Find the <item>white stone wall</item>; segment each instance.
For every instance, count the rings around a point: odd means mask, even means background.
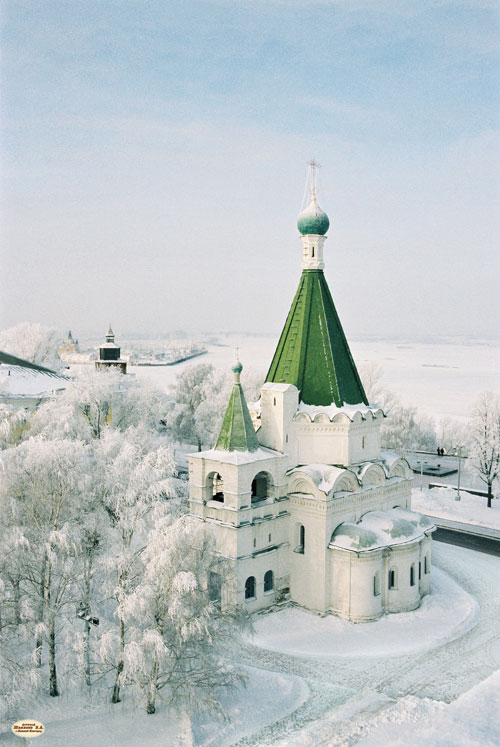
[[[377,619],[384,613],[383,603],[382,550],[360,553],[331,548],[328,553],[330,571],[329,590],[329,609],[340,617],[356,622],[364,622]],[[377,593],[375,594],[374,576],[378,573],[378,580]]]

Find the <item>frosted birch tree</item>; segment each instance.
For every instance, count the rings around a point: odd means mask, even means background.
[[[246,621],[245,615],[235,610],[222,609],[218,602],[209,598],[209,579],[212,572],[228,577],[228,570],[215,554],[212,540],[203,527],[191,517],[176,518],[172,515],[158,512],[142,555],[143,575],[141,582],[122,604],[123,615],[130,623],[131,635],[124,652],[124,679],[134,684],[142,693],[147,713],[155,714],[158,696],[168,705],[182,704],[188,711],[203,707],[216,712],[220,707],[219,696],[222,690],[234,687],[244,681],[243,674],[225,659],[223,650]]]
[[[21,532],[26,541],[15,561],[23,585],[27,585],[36,601],[33,617],[35,628],[35,653],[37,665],[42,664],[42,649],[44,641],[48,643],[49,694],[56,697],[59,693],[57,674],[56,648],[58,628],[57,623],[65,607],[74,601],[72,594],[75,575],[75,563],[80,541],[80,517],[85,514],[90,466],[88,447],[79,441],[58,440],[47,441],[40,437],[30,439],[3,453],[4,478],[1,484],[1,498],[7,524]]]
[[[96,371],[91,368],[87,368],[77,374],[74,379],[61,395],[40,407],[31,419],[31,430],[33,434],[41,433],[46,438],[79,438],[84,440],[99,439],[107,426],[125,430],[131,426],[141,425],[152,431],[162,431],[160,421],[164,418],[169,406],[168,396],[162,391],[115,371]]]
[[[63,366],[58,353],[58,349],[61,341],[59,333],[55,329],[47,327],[37,323],[22,322],[10,328],[0,331],[0,350],[28,361],[57,371]]]
[[[103,660],[115,669],[116,673],[112,696],[112,703],[119,703],[124,669],[124,656],[126,641],[126,623],[124,611],[128,596],[134,591],[141,578],[142,556],[154,509],[163,505],[173,492],[171,478],[174,468],[171,451],[158,441],[155,435],[143,428],[138,427],[122,432],[108,429],[95,447],[98,460],[98,471],[102,479],[101,491],[103,506],[109,518],[112,538],[108,563],[110,595],[115,601],[118,632],[105,636],[102,642],[101,651]]]
[[[482,392],[473,406],[471,419],[469,424],[470,432],[470,467],[475,470],[487,489],[487,506],[491,508],[494,487],[500,478],[500,396],[491,392]]]

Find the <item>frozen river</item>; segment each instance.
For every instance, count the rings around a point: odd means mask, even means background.
[[[500,340],[490,341],[411,342],[365,341],[354,340],[350,344],[352,353],[357,364],[362,367],[365,362],[375,361],[383,367],[383,386],[399,395],[405,403],[414,405],[427,414],[439,419],[446,417],[466,417],[471,404],[479,392],[489,390],[500,392]],[[209,363],[218,368],[230,368],[234,360],[234,349],[238,346],[240,359],[247,371],[251,369],[265,376],[277,343],[277,336],[232,336],[220,336],[221,345],[209,345],[207,355],[170,367],[133,367],[129,370],[138,377],[155,381],[160,386],[166,388],[175,381],[176,376],[188,366]]]

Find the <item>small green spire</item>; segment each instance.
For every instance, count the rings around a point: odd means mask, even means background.
[[[235,379],[227,408],[216,444],[216,450],[229,451],[255,451],[259,448],[259,444],[240,382],[240,375],[243,367],[239,359],[232,367]]]

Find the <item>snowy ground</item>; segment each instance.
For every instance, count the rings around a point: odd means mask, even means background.
[[[130,710],[126,704],[85,706],[74,701],[47,699],[24,715],[44,722],[46,731],[36,744],[75,747],[145,747],[189,745],[219,747],[234,745],[259,747],[296,745],[300,747],[368,745],[378,747],[388,745],[495,745],[500,743],[497,720],[500,673],[486,680],[500,668],[500,597],[498,588],[500,558],[436,542],[433,549],[434,563],[445,573],[435,573],[434,590],[420,610],[373,623],[354,625],[331,618],[321,618],[295,609],[257,617],[257,636],[250,642],[234,642],[230,656],[249,671],[249,687],[227,697],[225,702],[230,721],[208,718],[195,721],[160,710],[154,717]],[[328,645],[317,646],[320,625],[329,624]],[[18,737],[8,733],[0,735],[0,743],[18,744]],[[290,625],[301,625],[297,636],[292,635]],[[445,574],[458,583],[449,583]],[[446,593],[450,604],[443,604]]]
[[[149,716],[142,711],[128,707],[123,703],[117,706],[109,704],[85,710],[72,699],[62,698],[51,703],[48,708],[46,704],[30,708],[29,717],[42,721],[45,727],[45,734],[38,738],[37,745],[55,747],[177,747],[200,745],[207,747],[223,747],[233,744],[246,735],[255,732],[256,728],[268,725],[297,709],[309,696],[309,690],[304,680],[292,675],[266,672],[252,667],[245,667],[248,678],[247,688],[225,696],[222,703],[228,718],[201,717],[191,720],[185,716],[171,713],[161,710],[154,716]],[[0,735],[0,744],[18,744],[19,737],[9,732]]]
[[[321,617],[300,608],[287,608],[281,611],[259,616],[255,624],[255,634],[251,643],[263,648],[306,657],[336,658],[383,657],[398,656],[431,649],[462,636],[476,624],[479,611],[477,601],[439,568],[433,568],[433,592],[423,599],[421,607],[413,612],[384,616],[374,623],[353,625],[332,615]]]
[[[430,516],[492,528],[500,530],[500,500],[496,499],[492,501],[492,508],[487,507],[486,498],[461,491],[461,501],[456,501],[457,491],[451,488],[436,488],[422,490],[412,489],[412,509]]]

